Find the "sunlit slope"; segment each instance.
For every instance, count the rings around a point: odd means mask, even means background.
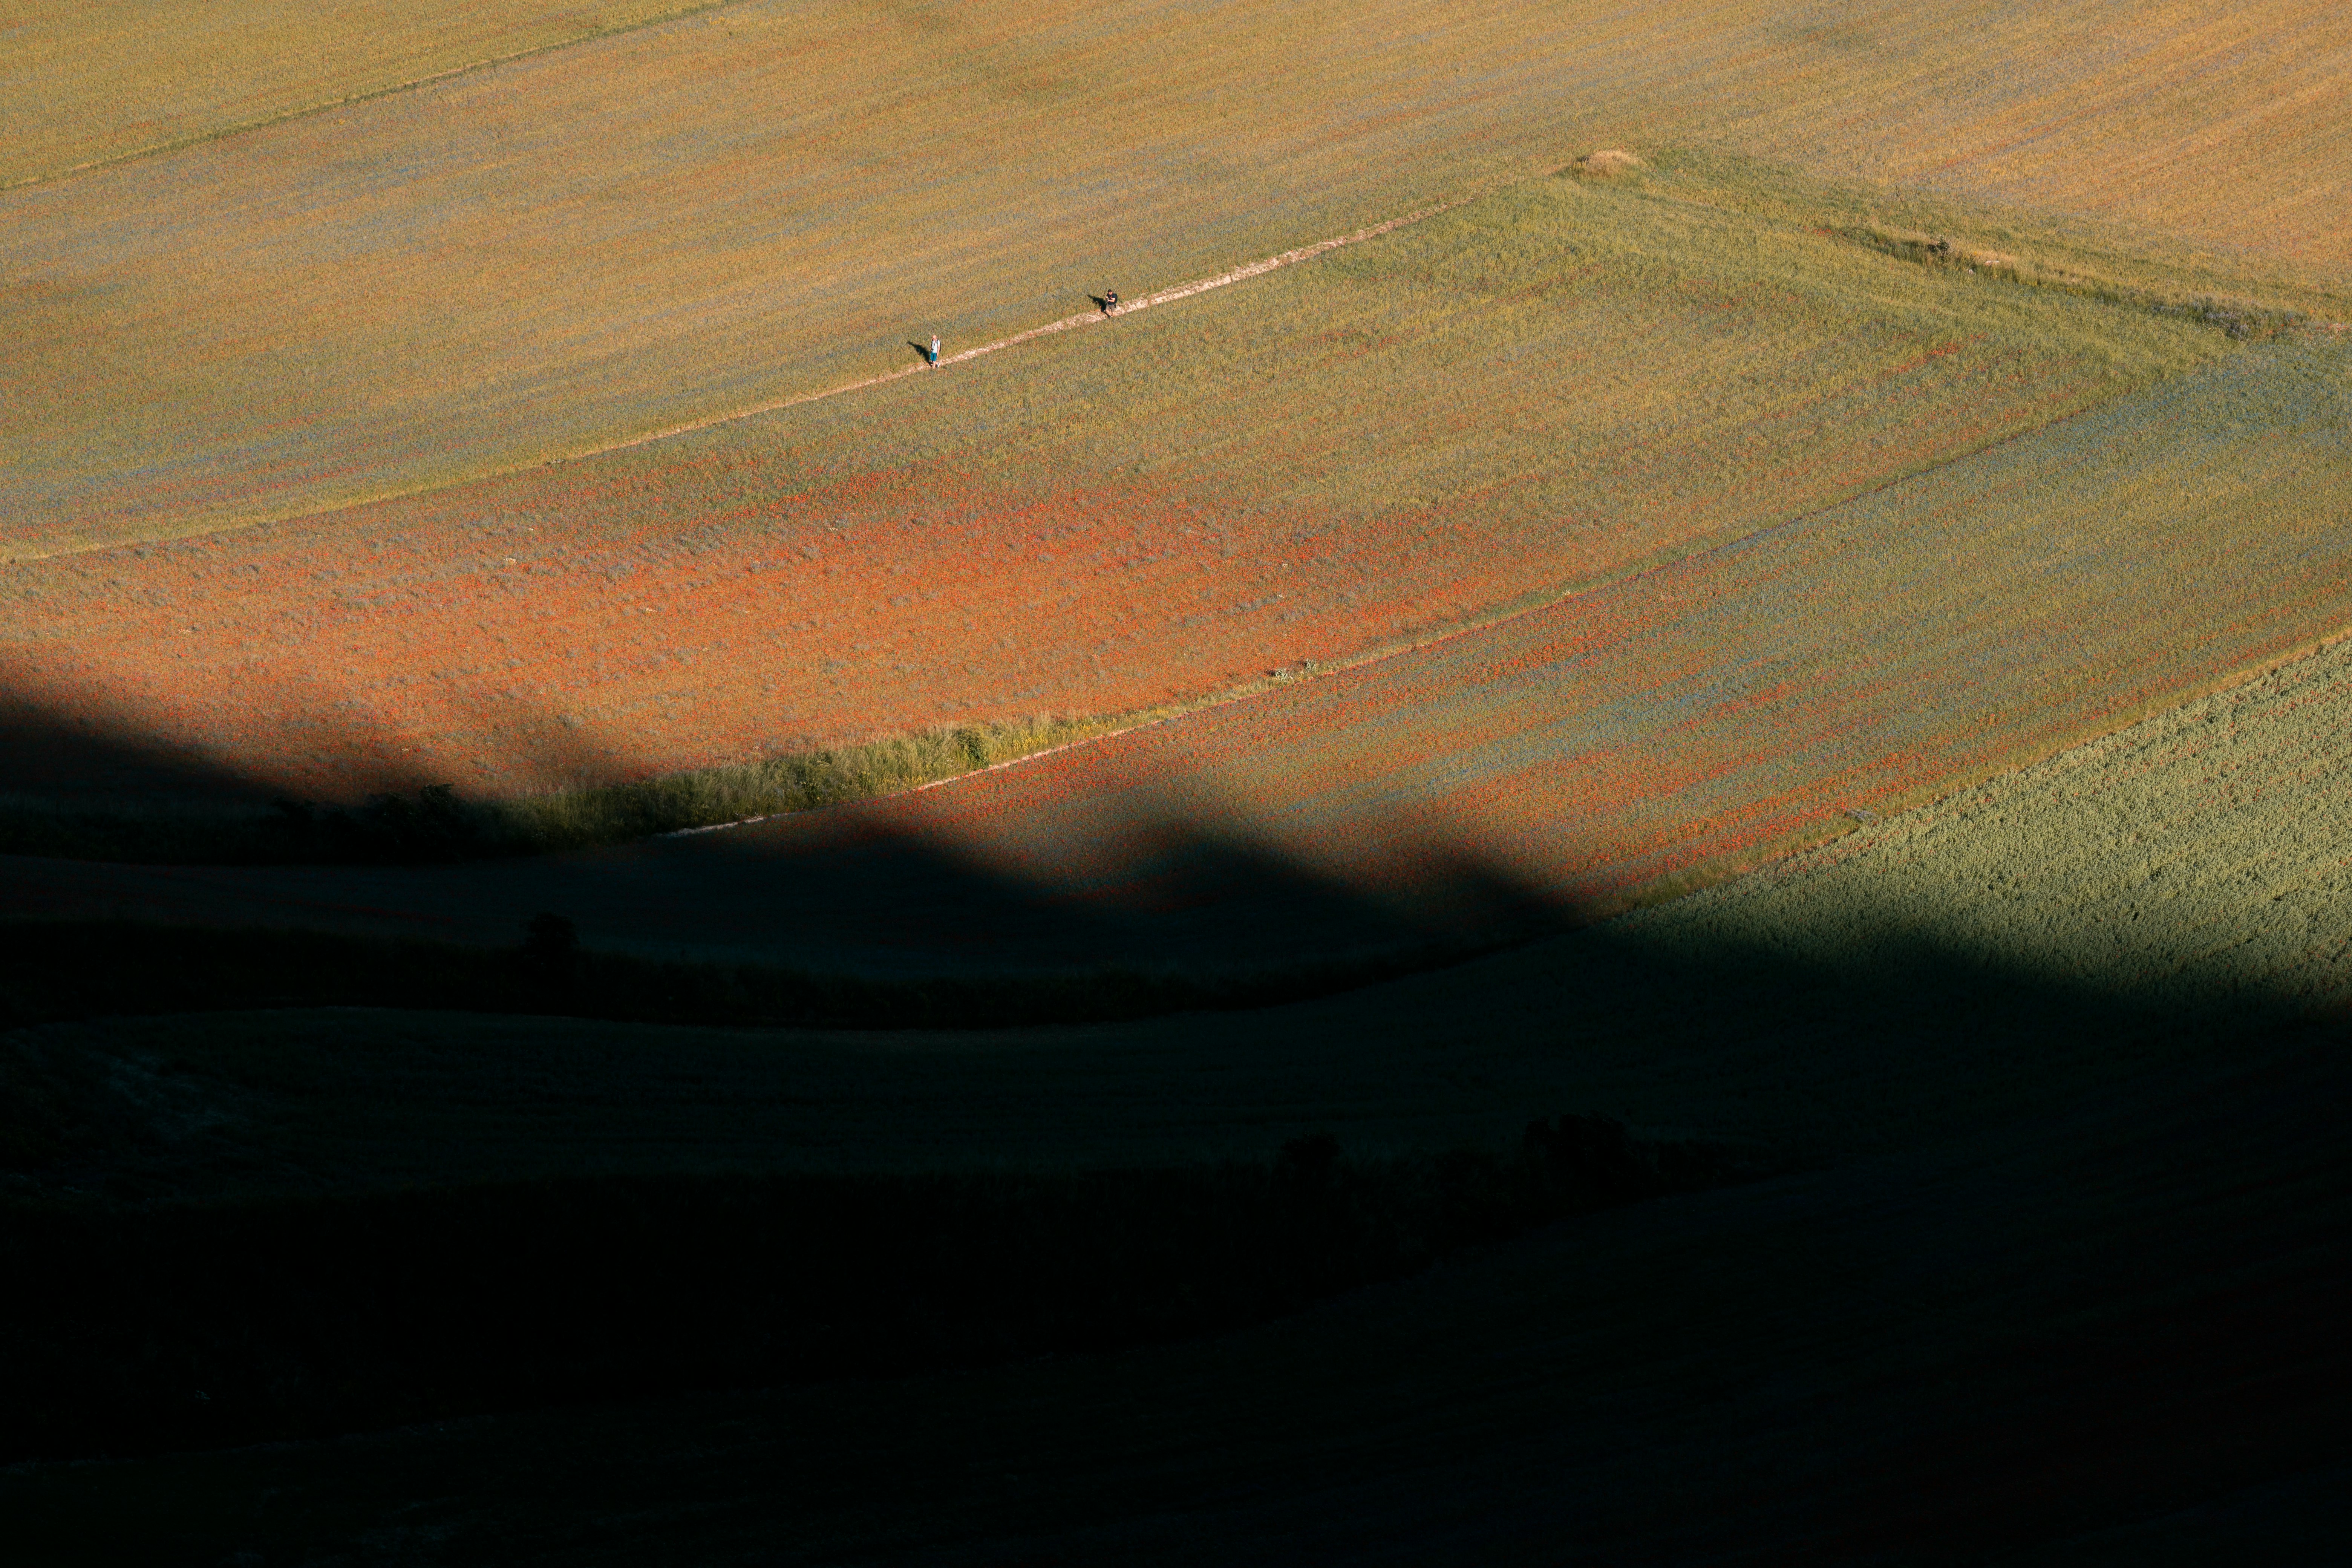
[[[1356,885],[1410,892],[1430,861],[1464,856],[1549,895],[1600,904],[1715,865],[2110,726],[2352,624],[2352,354],[2337,343],[2251,351],[2119,403],[1787,525],[1418,651],[872,812],[1000,869],[1113,899],[1121,880],[1162,875],[1153,841],[1175,824],[1231,836]],[[751,831],[782,848],[807,826],[789,823]]]
[[[493,794],[625,778],[934,724],[1060,712],[1114,713],[1200,696],[1307,659],[1338,660],[1545,593],[1780,522],[2095,405],[2230,350],[2221,329],[1878,252],[1802,219],[1726,211],[1735,195],[1696,171],[1607,182],[1541,179],[1288,270],[868,391],[602,457],[226,536],[21,562],[0,578],[0,677],[12,700],[270,788],[330,798],[437,781]],[[92,787],[81,763],[26,743],[0,759],[0,787]]]
[[[597,5],[546,0],[397,0],[392,4],[341,0],[289,5],[279,0],[41,0],[0,10],[0,188],[199,140],[493,60],[568,43],[701,6],[689,0],[608,0]]]
[[[1503,956],[1296,1006],[1100,1026],[927,1037],[659,1028],[584,1021],[350,1011],[121,1019],[21,1031],[2,1047],[52,1064],[97,1052],[103,1101],[70,1109],[73,1125],[144,1128],[117,1162],[169,1189],[342,1188],[599,1170],[967,1167],[1008,1161],[1058,1165],[1262,1156],[1286,1138],[1325,1126],[1357,1151],[1505,1136],[1546,1106],[1605,1110],[1647,1124],[1744,1138],[1808,1161],[1911,1146],[2051,1107],[2287,1018],[2352,1012],[2352,947],[2340,915],[2352,891],[2352,773],[2336,764],[2352,717],[2352,642],[1736,880]]]
[[[1837,17],[1698,3],[1608,13],[1538,0],[1172,9],[1146,4],[889,8],[768,1],[619,35],[407,92],[0,196],[7,478],[0,497],[11,549],[58,548],[294,512],[513,466],[888,367],[934,329],[962,343],[1061,315],[1106,286],[1133,293],[1391,216],[1480,178],[1557,163],[1599,140],[1731,147],[1840,180],[1891,182],[2096,217],[2097,232],[2207,247],[2240,268],[2339,288],[2352,237],[2333,217],[2346,195],[2345,20],[2336,6],[2299,2],[2212,17],[2092,0],[2054,7],[2013,1]]]
[[[527,863],[407,868],[172,869],[12,861],[14,907],[408,931],[505,943],[537,910],[573,915],[590,945],[905,973],[1171,965],[1246,970],[1321,961],[1380,936],[1376,922],[1298,918],[1339,901],[1447,925],[1526,896],[1588,911],[1717,868],[2099,732],[2344,629],[2352,614],[2352,419],[2347,419],[2347,344],[2284,344],[2247,350],[2107,407],[1772,531],[1423,648],[923,793],[694,837]]]

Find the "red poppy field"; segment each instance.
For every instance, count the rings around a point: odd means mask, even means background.
[[[882,387],[625,450],[312,519],[16,564],[0,596],[0,671],[28,732],[0,763],[0,787],[56,792],[194,777],[331,800],[436,782],[490,795],[620,781],[947,723],[1129,711],[1197,699],[1307,661],[1340,661],[1811,511],[2122,395],[2227,349],[2217,330],[1964,271],[1910,264],[1803,225],[1727,211],[1718,187],[1670,171],[1630,181],[1541,180],[1282,273]],[[154,766],[99,775],[90,742],[133,743]]]
[[[2311,342],[2246,350],[2115,405],[1792,522],[1428,647],[923,793],[687,839],[528,863],[434,868],[146,871],[16,864],[17,906],[425,931],[502,942],[536,909],[566,910],[592,941],[619,948],[896,972],[1181,963],[1246,967],[1318,958],[1488,915],[1496,896],[1590,912],[1906,804],[2122,723],[2352,624],[2352,479],[2342,345]]]

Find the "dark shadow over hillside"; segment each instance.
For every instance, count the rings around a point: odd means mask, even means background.
[[[574,1409],[343,1444],[5,1477],[49,1534],[122,1542],[123,1556],[317,1555],[432,1495],[452,1559],[584,1561],[683,1498],[664,1548],[721,1557],[814,1518],[868,1560],[1246,1560],[1270,1540],[1327,1557],[1549,1562],[1570,1535],[1608,1562],[1916,1558],[1926,1542],[1960,1560],[2148,1525],[2188,1498],[2222,1506],[2345,1458],[2330,1421],[2343,1394],[2343,1034],[2294,1022],[2326,999],[2294,971],[2242,971],[2240,944],[2113,943],[2105,966],[2064,967],[2064,931],[1974,927],[1922,905],[1738,925],[1714,898],[1542,936],[1592,912],[1384,824],[1432,877],[1365,888],[1202,828],[1123,837],[1102,879],[1024,877],[836,812],[807,843],[836,880],[807,880],[771,847],[726,846],[670,892],[635,868],[681,844],[558,862],[586,949],[484,922],[479,942],[392,942],[403,909],[356,901],[412,877],[490,877],[500,866],[343,868],[305,906],[270,871],[113,868],[184,923],[29,922],[11,930],[0,994],[15,1018],[89,1020],[5,1036],[13,1247],[55,1281],[172,1280],[167,1290],[24,1291],[10,1305],[58,1452],[292,1436],[502,1408]],[[1566,1112],[1796,1174],[1581,1218],[1482,1256],[1534,1218],[1458,1224],[1517,1130]],[[1323,1132],[1347,1155],[1410,1173],[1416,1204],[1354,1205],[1310,1247],[1253,1197],[1330,1160]],[[626,916],[635,931],[808,932],[751,958],[688,963],[598,943],[598,920]],[[969,931],[976,962],[794,970],[792,954],[881,951],[895,906],[914,954]],[[687,1022],[959,1026],[950,1035],[845,1038],[642,1026]],[[1484,935],[1512,950],[1382,982],[1390,964]],[[1268,1316],[1445,1255],[1457,1262],[1276,1322]],[[162,1504],[193,1466],[230,1511],[199,1517]],[[496,1431],[538,1456],[528,1475],[488,1460],[468,1434]],[[255,1525],[249,1499],[291,1487],[316,1504]],[[508,921],[486,881],[444,918]],[[254,910],[291,910],[323,931],[253,931]],[[417,1021],[378,1041],[354,1002]],[[1066,956],[1161,952],[1158,971]],[[912,1536],[879,1499],[924,1497]],[[973,1478],[978,1434],[1012,1477]],[[827,931],[856,896],[877,923]],[[789,1387],[715,1405],[701,1390]]]
[[[326,1561],[392,1540],[429,1539],[436,1561],[585,1563],[756,1556],[779,1539],[824,1542],[809,1561],[1441,1562],[1603,1563],[1975,1562],[2320,1561],[2341,1530],[2347,1368],[2338,1330],[2352,1296],[2340,1235],[2352,1206],[2340,1122],[2347,1089],[2341,1031],[2249,1039],[2226,1060],[2177,1064],[1912,1153],[1591,1215],[1277,1322],[1191,1345],[1021,1361],[991,1371],[622,1404],[611,1356],[640,1342],[570,1322],[532,1328],[533,1357],[576,1342],[595,1375],[572,1409],[413,1426],[373,1437],[107,1464],[22,1468],[0,1478],[0,1494],[35,1562]],[[655,1212],[643,1205],[530,1236],[523,1256],[600,1258],[599,1243]],[[688,1285],[757,1255],[702,1232],[751,1211],[740,1183],[700,1213]],[[396,1357],[409,1318],[348,1319]],[[573,1300],[567,1314],[644,1300],[640,1287]],[[272,1294],[307,1289],[288,1255]],[[650,1336],[640,1348],[662,1359],[693,1347]]]
[[[429,936],[484,948],[507,946],[536,913],[555,912],[573,921],[587,950],[632,957],[876,980],[1054,984],[1112,973],[1254,988],[1292,972],[1373,976],[1488,950],[1584,918],[1583,906],[1439,839],[1417,839],[1394,824],[1366,825],[1394,843],[1400,870],[1371,883],[1303,862],[1214,820],[1105,820],[1101,845],[1057,844],[1028,866],[982,858],[901,819],[884,802],[733,830],[562,856],[415,866],[159,867],[1,856],[0,914],[16,918],[130,921],[218,928],[311,929],[350,936]],[[404,809],[404,821],[430,823],[431,801]]]
[[[232,757],[185,738],[166,739],[153,721],[136,715],[121,695],[43,677],[16,650],[0,647],[0,846],[82,858],[192,862],[386,858],[365,846],[289,846],[252,832],[275,819],[274,802],[304,795],[291,781],[310,758],[335,756],[345,775],[344,808],[385,794],[412,794],[443,783],[424,766],[394,727],[337,699],[330,681],[274,674],[262,710],[257,754]],[[527,702],[477,693],[466,721],[494,733],[529,777],[614,777],[612,760],[575,731]],[[435,844],[408,858],[438,859],[463,853],[512,853],[510,847]]]
[[[266,804],[269,791],[260,784],[181,748],[170,747],[90,715],[70,713],[47,704],[26,703],[0,686],[0,756],[7,759],[0,773],[0,795],[54,810],[89,809],[117,813],[150,801],[255,811]]]

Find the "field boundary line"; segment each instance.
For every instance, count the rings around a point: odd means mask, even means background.
[[[152,157],[164,156],[207,143],[432,86],[453,79],[669,23],[739,4],[741,0],[704,0],[662,15],[451,67],[425,75],[350,93],[344,96],[139,147],[59,169],[26,175],[0,184],[0,195],[63,181]]]
[[[1447,199],[1347,235],[1318,241],[1206,278],[1168,287],[1136,300],[1121,301],[1115,312],[1097,310],[1077,313],[943,357],[936,364],[918,363],[857,381],[682,423],[633,437],[545,460],[547,464],[573,461],[631,448],[785,409],[875,387],[1009,349],[1055,333],[1105,323],[1135,311],[1187,299],[1314,258],[1337,248],[1361,243],[1465,205],[1487,193],[1483,191]]]

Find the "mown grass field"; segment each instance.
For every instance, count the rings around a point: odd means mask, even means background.
[[[900,13],[770,0],[620,33],[419,89],[0,195],[6,355],[6,549],[25,555],[286,516],[520,466],[891,367],[930,330],[966,343],[1061,316],[1106,286],[1133,293],[1275,252],[1609,142],[1726,148],[1878,190],[1896,208],[1903,185],[2041,206],[2107,250],[2158,247],[2311,300],[2340,299],[2346,120],[2329,83],[2347,46],[2335,7],[2294,0],[2223,19],[2087,0],[2055,9],[2009,0],[1841,25],[1701,3],[1600,16],[1555,0],[1488,0],[1479,6],[1268,5],[1197,12],[1150,5],[929,7]]]
[[[19,563],[0,586],[0,658],[14,704],[78,719],[62,747],[15,744],[0,784],[88,791],[87,733],[138,741],[183,770],[319,798],[443,781],[478,796],[627,779],[950,723],[1133,711],[1228,689],[1303,659],[1341,660],[1517,603],[1795,518],[2148,385],[2231,348],[2221,327],[1950,266],[1916,266],[1832,232],[1768,174],[1706,162],[1617,180],[1538,179],[1293,269],[908,381],[596,458],[223,536]]]

